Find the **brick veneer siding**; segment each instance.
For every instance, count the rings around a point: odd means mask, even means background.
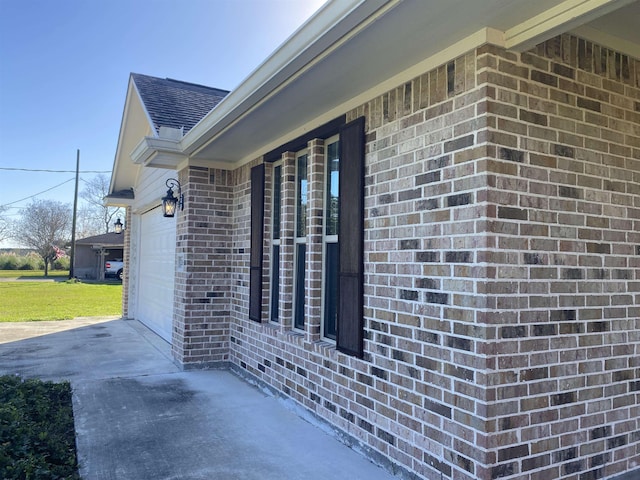
[[[483,193],[492,213],[476,227],[486,234],[488,248],[475,253],[492,270],[482,287],[488,301],[486,310],[477,312],[476,323],[484,327],[488,357],[486,391],[491,473],[493,478],[603,478],[639,467],[640,453],[640,201],[640,61],[565,34],[520,55],[490,47],[478,50],[479,80],[493,85],[485,104],[487,119],[495,128],[481,134],[495,158],[481,168],[487,173],[488,187]]]
[[[196,364],[216,364],[227,361],[229,356],[229,330],[233,259],[229,233],[232,229],[232,173],[224,170],[192,167],[181,171],[179,177],[185,197],[184,211],[178,213],[177,234],[174,319],[172,337],[172,349],[174,357],[187,368]],[[237,231],[240,236],[245,232]]]
[[[309,305],[305,332],[291,331],[292,295],[294,155],[283,154],[280,322],[268,323],[271,221],[271,167],[266,168],[263,324],[248,321],[250,205],[250,169],[259,159],[230,173],[222,191],[201,196],[203,210],[208,202],[223,202],[229,236],[219,238],[231,256],[208,258],[215,246],[203,229],[201,240],[184,238],[185,224],[179,222],[179,253],[203,259],[188,270],[209,287],[194,295],[184,275],[178,274],[183,298],[193,298],[197,311],[178,318],[201,332],[211,323],[221,326],[221,339],[227,339],[223,324],[228,318],[228,361],[317,414],[370,449],[425,479],[511,479],[602,478],[639,468],[640,452],[640,61],[565,35],[522,54],[485,45],[348,112],[347,121],[365,115],[367,140],[365,211],[365,356],[361,360],[341,353],[319,337],[318,250],[307,248]],[[308,248],[318,242],[314,219],[320,201],[314,183],[322,184],[322,141],[310,144],[309,170],[310,194]],[[223,286],[224,316],[199,301],[213,284]],[[226,358],[224,353],[214,356],[206,345],[189,353],[194,361]],[[188,183],[205,182],[207,171],[191,170]],[[174,345],[178,358],[185,344]],[[186,331],[173,336],[186,342]]]
[[[293,316],[294,260],[295,208],[295,153],[287,152],[283,155],[282,162],[281,213],[280,250],[280,291],[278,312],[281,328],[285,331],[291,330],[293,326]]]

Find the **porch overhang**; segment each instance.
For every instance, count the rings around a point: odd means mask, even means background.
[[[136,164],[166,168],[177,168],[187,164],[208,165],[220,168],[235,168],[262,155],[394,87],[486,43],[522,51],[558,34],[581,27],[585,32],[604,29],[599,20],[628,6],[639,13],[639,0],[527,0],[470,2],[465,0],[338,0],[324,6],[246,79],[182,138],[171,143],[147,137],[136,148],[132,156]],[[640,29],[631,27],[618,29],[604,28],[610,41],[640,47]]]
[[[124,208],[132,206],[134,204],[135,196],[133,188],[113,192],[103,197],[103,203],[105,206],[118,207],[122,207]]]

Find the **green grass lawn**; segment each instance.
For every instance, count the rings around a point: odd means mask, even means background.
[[[36,321],[47,320],[60,320],[88,316],[101,316],[120,315],[122,310],[122,287],[121,283],[99,284],[90,284],[59,281],[54,282],[32,281],[6,281],[0,281],[0,322]]]

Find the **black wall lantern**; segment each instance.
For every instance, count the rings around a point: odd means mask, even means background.
[[[166,196],[162,198],[162,208],[164,217],[174,217],[177,207],[180,207],[180,210],[183,210],[184,206],[184,197],[181,191],[181,186],[178,180],[171,178],[166,181],[166,185],[168,188]],[[174,197],[173,187],[177,187],[178,191],[178,195]]]
[[[123,232],[124,226],[119,217],[118,217],[114,224],[114,231],[116,234],[120,234]]]

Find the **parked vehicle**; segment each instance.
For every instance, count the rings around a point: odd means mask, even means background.
[[[123,279],[123,261],[119,260],[112,260],[105,262],[105,277],[112,277],[110,276],[116,277],[121,280]]]

